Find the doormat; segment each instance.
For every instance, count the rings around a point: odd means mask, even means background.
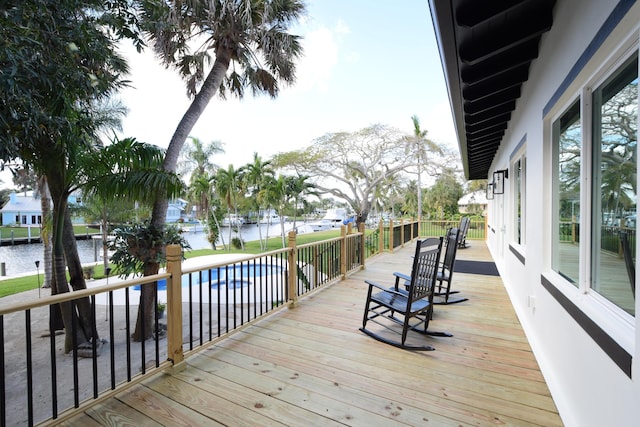
[[[456,260],[454,266],[454,272],[470,274],[488,275],[495,276],[500,276],[496,266],[494,262],[477,261],[465,260]]]

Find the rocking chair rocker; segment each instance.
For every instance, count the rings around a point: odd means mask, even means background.
[[[399,289],[399,283],[400,278],[396,276],[396,288],[388,288],[371,281],[365,280],[369,287],[361,331],[377,340],[403,349],[428,351],[435,350],[431,345],[408,345],[406,341],[409,330],[432,336],[449,337],[453,335],[443,332],[432,332],[428,330],[428,325],[432,316],[433,304],[433,295],[436,284],[439,259],[442,246],[443,238],[432,238],[417,242],[410,279],[407,290]],[[401,336],[399,341],[388,338],[367,328],[367,322],[372,322]],[[393,327],[394,324],[403,326],[401,331]]]

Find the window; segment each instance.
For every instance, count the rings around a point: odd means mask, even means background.
[[[580,188],[582,153],[582,139],[579,101],[575,101],[563,115],[553,125],[553,154],[554,192],[553,222],[555,234],[552,252],[552,268],[572,283],[577,286],[579,274],[579,257],[580,195]]]
[[[553,212],[552,269],[584,293],[598,295],[630,315],[635,315],[635,302],[632,283],[625,266],[625,257],[635,263],[636,231],[637,172],[638,80],[638,56],[636,48],[631,56],[600,78],[594,89],[585,88],[580,99],[575,100],[552,124],[553,186]],[[621,232],[630,242],[630,250],[625,252],[621,245]]]
[[[636,54],[624,64],[611,76],[592,92],[593,113],[593,156],[592,173],[593,177],[591,223],[591,289],[597,292],[629,313],[634,314],[635,303],[629,278],[620,255],[629,256],[635,262],[636,220],[637,129],[638,119],[638,58]],[[620,233],[625,233],[629,238],[631,252],[626,254],[621,252],[620,240]]]
[[[526,195],[526,157],[521,154],[515,160],[512,164],[510,177],[513,176],[513,187],[514,213],[513,211],[514,224],[513,228],[514,232],[513,240],[518,244],[523,246],[525,243],[525,205]]]

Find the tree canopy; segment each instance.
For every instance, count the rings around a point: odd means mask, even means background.
[[[274,165],[295,170],[298,174],[308,176],[318,193],[332,195],[347,202],[357,215],[357,222],[365,222],[376,198],[381,194],[386,193],[386,188],[393,177],[416,167],[415,145],[414,140],[403,135],[399,130],[380,124],[376,124],[353,133],[343,132],[327,134],[313,141],[309,147],[275,156]]]

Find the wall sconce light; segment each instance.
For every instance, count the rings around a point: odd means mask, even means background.
[[[504,180],[508,178],[508,168],[503,170],[498,170],[493,173],[493,194],[504,194]]]
[[[487,200],[493,200],[494,196],[493,185],[495,184],[491,183],[488,183],[486,189],[486,196]]]

